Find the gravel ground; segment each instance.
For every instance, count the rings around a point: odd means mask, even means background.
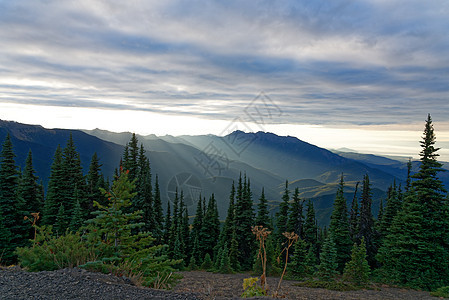
[[[177,293],[173,292],[139,287],[132,285],[129,279],[98,273],[89,272],[81,269],[64,269],[56,271],[27,272],[15,267],[0,270],[0,299],[21,299],[25,300],[34,299],[181,299],[200,299],[193,293]]]
[[[188,272],[179,272],[184,277],[172,291],[158,290],[134,286],[129,279],[99,273],[95,273],[80,269],[66,269],[50,272],[46,271],[40,272],[26,272],[17,267],[0,269],[0,299],[117,299],[238,299],[243,291],[242,285],[243,279],[250,276],[246,274],[216,274],[202,271]],[[388,287],[382,287],[378,289],[343,292],[331,291],[324,289],[316,289],[294,286],[295,281],[283,281],[279,295],[287,299],[403,299],[438,300],[427,292]],[[279,278],[268,278],[269,287],[274,291],[278,282]]]

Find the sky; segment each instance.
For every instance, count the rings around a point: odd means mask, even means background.
[[[307,1],[172,1],[22,0],[12,1],[0,0],[0,119],[40,125],[49,128],[100,129],[162,135],[205,134],[225,134],[235,129],[250,131],[269,131],[281,135],[291,135],[316,145],[328,148],[347,148],[367,153],[418,157],[419,145],[427,113],[432,114],[441,159],[449,161],[449,2],[444,0],[422,1],[409,0]]]

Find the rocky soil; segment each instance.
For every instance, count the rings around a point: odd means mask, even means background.
[[[46,271],[33,273],[24,271],[17,267],[0,269],[0,299],[144,299],[238,299],[243,291],[242,284],[244,278],[250,276],[246,274],[215,274],[201,271],[189,272],[181,272],[183,279],[170,291],[158,290],[134,286],[129,279],[105,274],[89,272],[81,269],[66,269],[50,272]],[[436,300],[428,292],[388,287],[383,287],[376,289],[342,292],[307,288],[295,286],[295,281],[284,281],[278,295],[287,299],[423,299]],[[278,278],[268,278],[268,284],[272,291],[277,288]]]

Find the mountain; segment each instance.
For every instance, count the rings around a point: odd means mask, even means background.
[[[143,144],[150,159],[153,177],[158,174],[164,207],[173,197],[176,190],[183,190],[190,214],[194,212],[199,196],[208,197],[214,192],[217,200],[220,216],[225,217],[228,205],[228,198],[231,185],[241,174],[250,178],[254,201],[256,204],[263,186],[273,214],[276,211],[283,191],[285,180],[289,180],[291,192],[297,187],[302,198],[312,198],[322,215],[319,219],[321,224],[327,224],[327,217],[332,207],[338,181],[342,173],[345,175],[347,200],[351,201],[356,182],[361,181],[365,174],[369,174],[375,197],[374,208],[380,199],[385,197],[385,190],[396,179],[399,183],[403,178],[388,171],[387,164],[378,165],[337,154],[290,136],[280,136],[267,132],[247,133],[236,131],[224,137],[212,135],[186,136],[138,136],[139,141]],[[89,131],[57,129],[46,129],[40,126],[22,124],[14,122],[0,121],[0,140],[4,140],[7,132],[11,134],[18,166],[23,167],[27,153],[31,148],[37,174],[46,182],[50,173],[50,168],[57,145],[65,146],[71,133],[77,149],[80,154],[84,171],[86,174],[92,154],[97,151],[104,175],[110,178],[118,165],[124,150],[124,145],[128,143],[132,133],[115,133],[97,129]],[[399,174],[399,169],[394,171]]]

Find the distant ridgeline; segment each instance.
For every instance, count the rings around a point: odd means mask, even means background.
[[[391,282],[420,288],[431,289],[449,283],[449,208],[443,181],[447,183],[447,176],[436,159],[435,138],[430,114],[426,122],[420,163],[404,162],[373,163],[382,159],[360,162],[356,157],[348,158],[291,137],[282,137],[269,133],[247,133],[236,131],[224,137],[210,135],[202,136],[159,137],[153,136],[140,137],[130,133],[118,134],[99,130],[89,131],[50,129],[0,120],[0,138],[3,142],[0,155],[0,246],[1,262],[17,263],[16,247],[21,247],[21,263],[30,262],[27,248],[35,233],[30,227],[31,213],[41,212],[37,225],[52,225],[55,238],[91,232],[88,240],[97,239],[109,247],[109,256],[103,253],[106,261],[116,260],[124,263],[138,247],[139,236],[145,236],[145,242],[168,245],[163,251],[152,248],[152,253],[163,253],[173,260],[169,265],[179,268],[203,265],[204,269],[244,271],[252,270],[256,251],[252,225],[259,225],[274,231],[267,242],[272,273],[279,269],[273,257],[287,238],[286,232],[293,232],[300,238],[292,258],[295,267],[289,271],[296,274],[315,271],[327,280],[355,265],[350,253],[367,253],[366,261],[372,269],[377,268]],[[307,260],[309,266],[299,266]],[[97,226],[102,234],[95,234]]]

